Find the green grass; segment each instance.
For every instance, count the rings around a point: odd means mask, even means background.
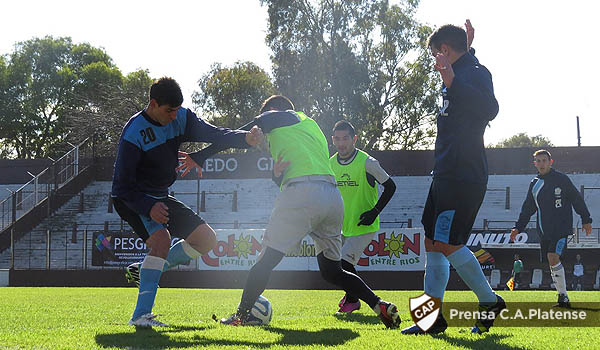
[[[404,336],[397,330],[387,330],[364,304],[361,310],[348,317],[339,318],[332,316],[342,292],[336,291],[298,291],[268,290],[263,294],[272,302],[274,309],[273,322],[267,327],[228,327],[215,323],[211,318],[213,313],[220,317],[226,316],[235,310],[241,295],[241,290],[159,289],[154,312],[162,315],[159,320],[171,324],[170,328],[136,330],[127,324],[135,303],[137,292],[135,288],[0,288],[0,349],[190,349],[194,348],[225,349],[462,349],[600,349],[600,330],[596,328],[494,328],[485,335],[471,335],[468,328],[450,328],[441,336]],[[402,328],[411,325],[407,299],[420,295],[420,291],[380,291],[379,296],[397,304],[402,313]],[[499,292],[508,303],[519,301],[556,301],[556,292],[519,292]],[[445,301],[476,301],[472,292],[446,292]],[[569,292],[571,299],[578,301],[599,301],[599,292]]]

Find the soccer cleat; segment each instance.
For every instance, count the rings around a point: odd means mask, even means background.
[[[506,308],[506,304],[503,298],[496,294],[497,300],[496,304],[491,305],[479,305],[479,311],[488,315],[492,313],[495,315],[492,319],[492,317],[484,319],[478,319],[473,327],[470,332],[476,334],[480,334],[490,331],[488,330],[492,327],[496,317],[498,317],[501,311]]]
[[[553,305],[553,307],[571,308],[570,300],[566,294],[559,294],[557,304]]]
[[[168,327],[168,325],[159,321],[155,319],[158,315],[153,314],[151,313],[147,313],[135,319],[135,320],[131,319],[128,323],[130,325],[138,327]]]
[[[340,309],[336,312],[339,314],[349,314],[360,309],[361,305],[360,301],[354,302],[347,302],[346,297],[345,295],[340,301],[338,305]]]
[[[377,311],[376,312],[381,321],[385,324],[386,327],[391,329],[398,328],[401,322],[398,312],[397,308],[394,304],[381,300],[380,300],[375,307]]]
[[[129,265],[125,268],[125,276],[127,280],[128,283],[132,283],[136,285],[139,289],[140,281],[140,274],[139,274],[142,263],[141,262],[137,262]]]
[[[235,326],[243,326],[247,325],[248,318],[248,314],[242,314],[241,312],[237,311],[237,312],[233,314],[228,318],[222,318],[220,321],[221,324]]]
[[[407,335],[413,335],[434,334],[438,334],[443,332],[447,329],[448,325],[444,317],[440,314],[433,325],[427,331],[423,331],[420,327],[415,324],[409,327],[402,330],[401,333]]]

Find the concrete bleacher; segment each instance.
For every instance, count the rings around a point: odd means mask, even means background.
[[[30,233],[15,243],[15,268],[25,268],[40,269],[46,268],[47,231],[50,230],[50,267],[57,269],[79,269],[83,267],[83,230],[88,229],[88,243],[87,266],[91,269],[91,232],[102,229],[107,221],[111,230],[120,228],[122,223],[116,212],[108,212],[111,181],[95,181],[83,190],[84,212],[80,212],[80,196],[75,196],[64,205],[53,215],[44,221]],[[199,214],[215,229],[236,227],[245,228],[263,228],[268,220],[279,190],[277,186],[269,179],[217,179],[200,181],[200,191],[206,191],[206,211]],[[499,221],[505,221],[489,228],[509,228],[517,218],[528,188],[532,175],[491,175],[489,179],[488,191],[475,222],[475,228],[482,228],[484,219]],[[421,216],[431,181],[430,176],[403,176],[393,178],[397,186],[396,193],[381,215],[382,227],[392,227],[401,222],[405,224],[410,219],[415,227],[420,226]],[[198,212],[198,182],[194,180],[178,180],[171,188],[177,198],[185,203]],[[588,187],[600,187],[600,174],[575,174],[570,176],[577,189],[581,185]],[[600,190],[591,190],[585,192],[585,199],[593,217],[598,217],[600,212]],[[0,269],[10,267],[10,249],[0,253]],[[583,235],[582,240],[598,242],[598,229],[591,238]],[[237,211],[232,211],[233,191],[237,191]],[[506,187],[510,187],[509,209],[506,209]],[[574,225],[581,227],[580,218],[574,213]],[[73,231],[74,224],[78,228]]]

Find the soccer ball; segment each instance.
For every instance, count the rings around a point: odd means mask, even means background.
[[[249,325],[268,325],[272,319],[273,311],[271,304],[268,299],[261,295],[260,295],[258,299],[252,308],[250,312],[249,317],[247,323]]]

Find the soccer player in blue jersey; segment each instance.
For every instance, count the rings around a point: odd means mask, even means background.
[[[535,167],[539,173],[531,182],[517,222],[511,232],[511,240],[515,239],[517,235],[525,229],[532,215],[536,212],[540,238],[540,261],[548,260],[551,276],[558,294],[557,307],[570,307],[570,302],[567,293],[565,275],[565,271],[560,259],[567,249],[567,237],[572,233],[573,215],[573,210],[581,216],[582,229],[589,236],[592,231],[592,219],[583,198],[568,176],[552,168],[553,160],[549,150],[538,150],[533,154]]]
[[[440,74],[443,81],[442,91],[443,103],[437,118],[437,133],[435,145],[435,161],[432,181],[422,217],[425,234],[426,265],[424,287],[426,294],[442,301],[449,277],[449,264],[453,266],[466,284],[478,297],[480,308],[486,315],[492,312],[497,313],[506,307],[504,301],[492,290],[483,273],[477,259],[465,245],[486,192],[488,177],[487,161],[484,148],[483,136],[489,122],[496,117],[499,106],[494,94],[491,74],[475,57],[470,45],[473,35],[473,28],[467,19],[466,30],[453,25],[443,25],[430,36],[428,45],[436,61],[435,68]],[[445,331],[447,324],[441,313],[434,325],[425,332],[417,324],[405,329],[401,333],[408,334],[439,333]],[[493,319],[477,320],[471,331],[475,333],[487,332],[493,323]]]
[[[205,142],[239,148],[246,148],[256,145],[261,138],[261,131],[257,128],[247,131],[216,127],[202,120],[188,109],[181,107],[183,97],[179,86],[173,78],[162,78],[151,85],[150,92],[150,101],[145,109],[132,116],[123,129],[117,154],[113,177],[112,196],[115,210],[145,242],[149,250],[139,269],[139,293],[136,307],[129,324],[136,326],[167,326],[156,319],[152,311],[160,276],[166,269],[189,261],[210,251],[216,244],[216,233],[205,221],[187,206],[168,194],[168,190],[177,178],[177,171],[183,168],[178,162],[179,150],[181,143],[190,141]],[[184,239],[171,246],[171,233]]]

